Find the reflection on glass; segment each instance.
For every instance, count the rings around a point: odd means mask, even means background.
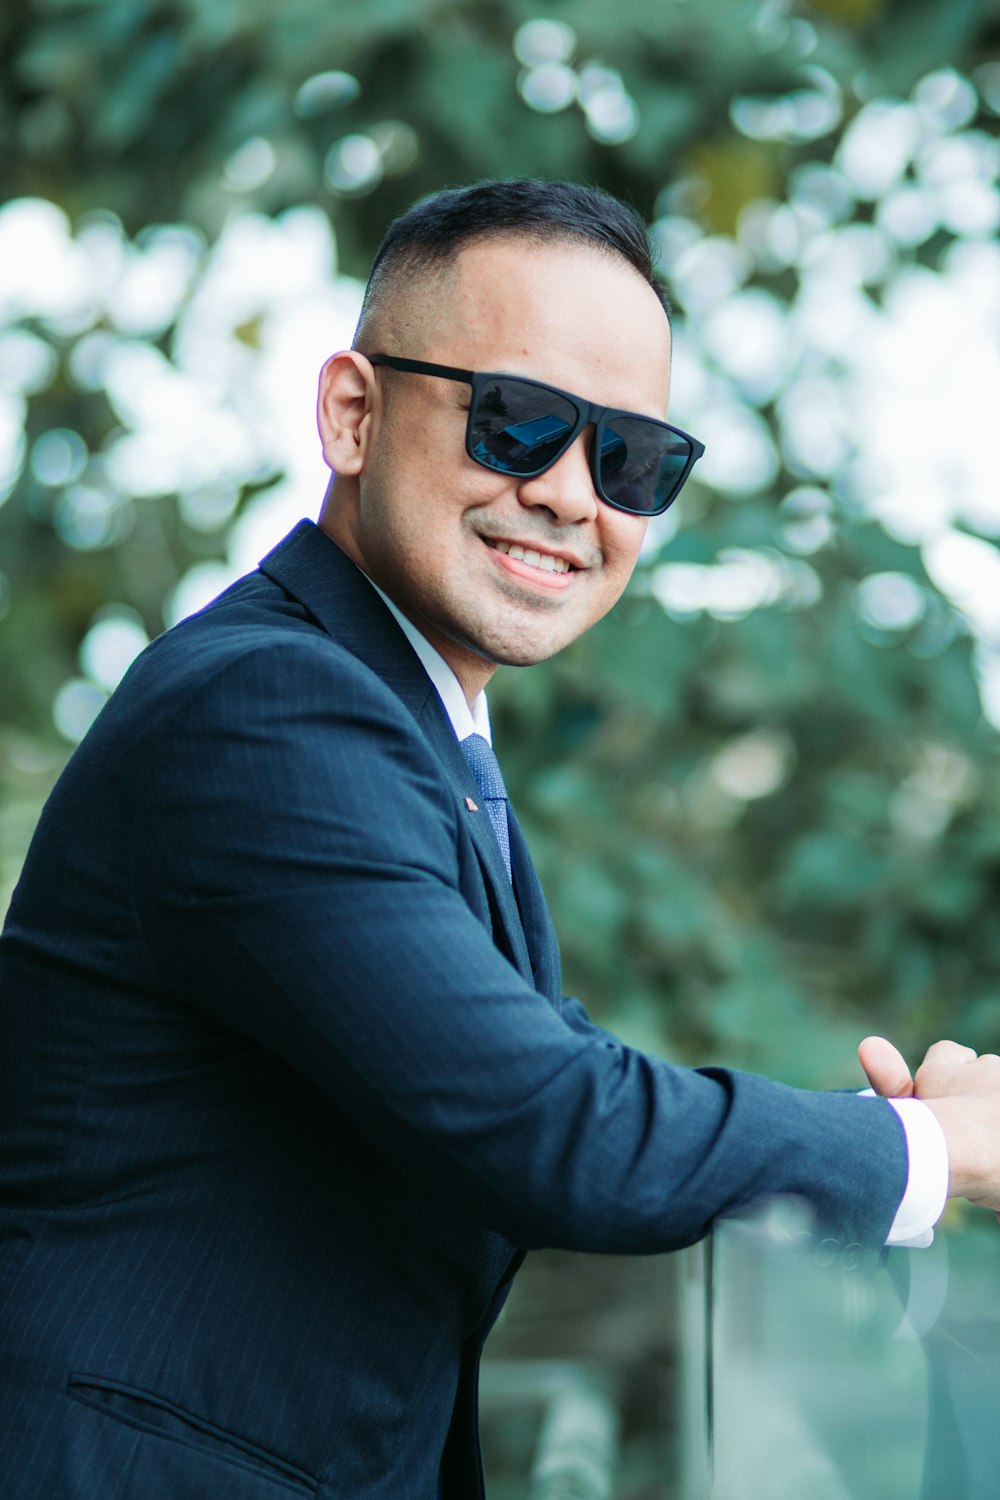
[[[795,1218],[796,1205],[778,1205],[753,1223],[732,1223],[719,1229],[710,1244],[687,1253],[685,1292],[684,1500],[741,1500],[761,1496],[782,1500],[994,1500],[1000,1469],[1000,1292],[997,1275],[1000,1246],[991,1220],[959,1232],[939,1231],[928,1250],[891,1250],[880,1256],[812,1235]]]

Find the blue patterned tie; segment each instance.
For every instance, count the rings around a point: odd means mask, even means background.
[[[509,880],[512,876],[508,823],[508,800],[505,786],[497,759],[487,740],[481,735],[474,733],[461,741],[461,747],[475,778],[495,832]]]

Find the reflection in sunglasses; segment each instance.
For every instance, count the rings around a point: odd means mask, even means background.
[[[508,414],[508,407],[503,398],[503,394],[500,386],[496,385],[491,387],[480,396],[477,406],[477,414],[492,415],[503,417]]]
[[[571,429],[570,425],[556,417],[547,415],[506,427],[498,436],[504,437],[511,445],[509,454],[510,458],[518,458],[535,453],[542,445],[562,442]]]

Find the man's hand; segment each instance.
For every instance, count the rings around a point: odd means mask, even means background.
[[[885,1097],[915,1096],[933,1110],[944,1132],[949,1154],[949,1196],[961,1196],[1000,1213],[1000,1057],[994,1054],[977,1055],[973,1049],[945,1040],[932,1045],[912,1080],[899,1050],[882,1037],[869,1037],[862,1043],[858,1054],[874,1090]]]
[[[906,1062],[898,1050],[887,1039],[872,1035],[862,1042],[858,1050],[861,1063],[872,1087],[877,1094],[886,1097],[910,1097],[914,1091],[913,1080]]]

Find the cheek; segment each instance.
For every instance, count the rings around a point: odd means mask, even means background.
[[[648,526],[648,520],[605,508],[601,521],[600,540],[609,579],[613,577],[620,587],[624,587],[636,564]]]
[[[479,472],[466,455],[459,434],[429,419],[425,422],[396,423],[392,430],[392,439],[380,448],[371,472],[381,499],[380,508],[386,521],[397,534],[442,534],[468,504],[469,491],[474,488],[468,471]]]

